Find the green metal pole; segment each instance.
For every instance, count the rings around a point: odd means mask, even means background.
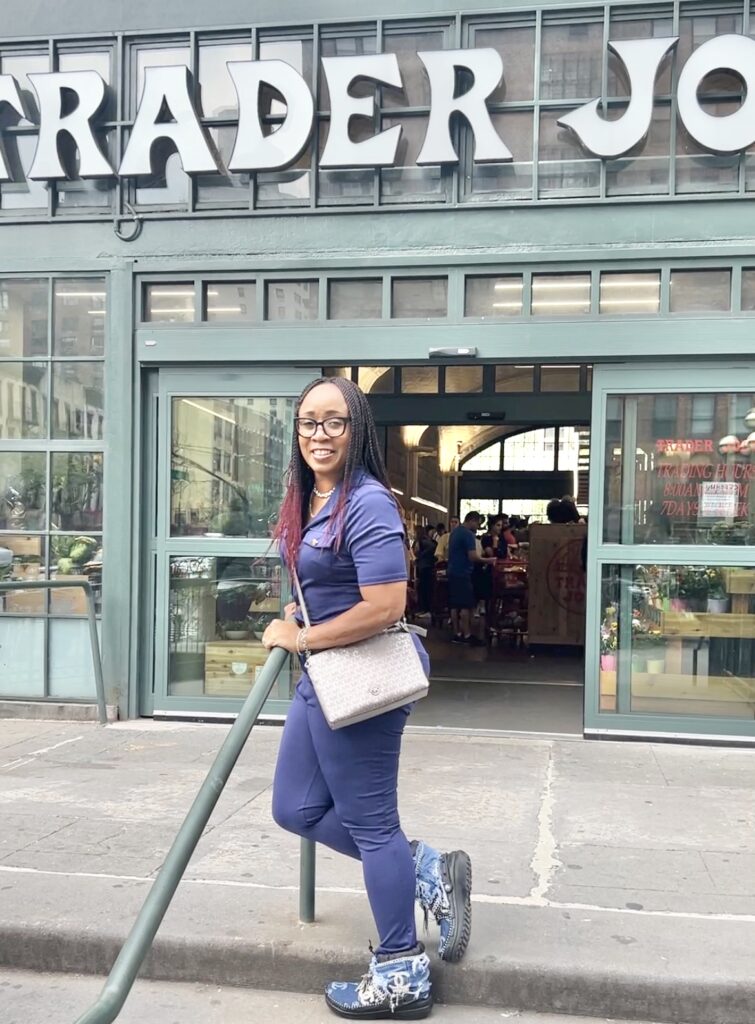
[[[91,650],[97,698],[99,719],[101,725],[107,725],[107,714],[105,693],[99,639],[97,628],[94,593],[90,583],[86,581],[84,588],[87,600],[87,609]]]
[[[286,650],[275,648],[268,657],[258,679],[246,700],[193,804],[186,817],[129,935],[112,969],[98,1002],[77,1020],[77,1024],[112,1024],[120,1012],[206,825],[263,706],[288,657]]]
[[[299,897],[299,918],[302,923],[315,923],[315,885],[316,863],[316,846],[314,842],[306,839],[302,839],[300,849],[300,874]]]

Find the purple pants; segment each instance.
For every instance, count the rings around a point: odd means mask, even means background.
[[[415,870],[410,846],[401,828],[397,805],[397,780],[401,740],[409,709],[405,707],[335,731],[330,729],[323,715],[307,674],[300,681],[287,716],[280,747],[273,786],[273,817],[280,827],[362,861],[365,885],[380,939],[378,953],[395,953],[413,948],[417,942],[414,913]]]

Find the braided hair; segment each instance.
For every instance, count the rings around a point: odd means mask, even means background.
[[[364,392],[351,380],[340,377],[321,377],[308,384],[299,397],[295,412],[297,416],[304,400],[313,389],[323,384],[330,384],[338,388],[345,400],[350,418],[350,433],[342,483],[330,521],[330,529],[335,538],[336,548],[340,546],[343,535],[345,505],[361,469],[379,481],[393,497],[386,468],[380,447],[373,415]],[[283,555],[290,570],[295,567],[307,518],[310,498],[315,482],[314,473],[301,454],[298,435],[294,430],[290,462],[287,473],[287,487],[273,537],[281,543]]]

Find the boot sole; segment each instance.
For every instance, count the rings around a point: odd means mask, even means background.
[[[471,901],[472,881],[472,868],[470,856],[465,851],[455,851],[446,855],[446,864],[452,889],[448,896],[452,905],[455,925],[441,959],[452,963],[459,962],[465,954],[471,937],[472,915]]]
[[[426,1018],[431,1012],[433,1005],[433,998],[431,994],[424,998],[399,1007],[395,1010],[391,1010],[390,1007],[379,1009],[372,1009],[368,1007],[358,1010],[349,1010],[334,1004],[326,993],[326,1003],[333,1013],[343,1018],[357,1020],[418,1020]]]

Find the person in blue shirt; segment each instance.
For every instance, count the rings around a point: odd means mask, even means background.
[[[365,885],[379,935],[379,942],[362,982],[333,982],[326,989],[326,1003],[338,1015],[353,1019],[423,1019],[433,1005],[428,957],[416,934],[414,901],[440,924],[439,956],[457,962],[465,953],[471,930],[471,861],[465,852],[440,853],[422,841],[410,843],[402,830],[397,805],[397,780],[402,736],[410,705],[337,730],[330,730],[305,669],[297,685],[282,735],[273,787],[273,817],[281,827],[362,861]],[[405,612],[407,577],[403,524],[387,477],[370,408],[364,393],[349,379],[319,379],[305,389],[298,402],[288,484],[276,531],[289,570],[297,572],[312,624],[304,628],[294,605],[287,605],[285,618],[269,623],[261,641],[267,648],[282,647],[305,658],[307,653],[352,644],[375,635],[401,618]],[[417,636],[413,637],[428,675],[429,660]]]
[[[467,513],[462,524],[456,527],[451,534],[448,545],[448,564],[447,568],[448,596],[453,632],[452,643],[474,646],[484,646],[484,641],[472,635],[471,626],[471,614],[476,602],[472,580],[473,565],[495,563],[495,557],[482,556],[478,553],[476,543],[476,533],[480,525],[481,518],[478,512],[472,511]]]

